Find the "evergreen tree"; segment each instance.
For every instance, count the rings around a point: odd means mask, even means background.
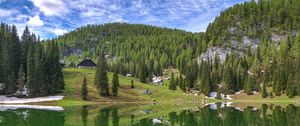
[[[205,84],[203,89],[202,92],[204,94],[207,96],[209,96],[209,93],[211,92],[211,88],[210,84],[211,86],[211,81],[210,77],[206,80],[208,80],[206,84]]]
[[[176,82],[174,77],[174,73],[172,71],[171,78],[169,84],[169,89],[173,91],[176,90]]]
[[[17,91],[21,91],[23,89],[25,76],[24,75],[23,68],[24,70],[23,65],[21,65],[19,69],[17,83]]]
[[[117,96],[118,94],[118,87],[119,83],[118,74],[115,72],[114,71],[112,82],[112,92],[114,96]]]
[[[33,45],[30,45],[28,53],[26,60],[27,59],[26,65],[27,63],[27,70],[26,74],[27,78],[26,76],[27,82],[26,80],[26,85],[28,88],[29,97],[36,97],[37,92],[35,91],[37,91],[36,88],[37,90],[36,84],[34,70],[35,66],[34,61],[34,49]]]
[[[220,91],[218,89],[216,99],[222,99]]]
[[[132,81],[131,79],[131,87],[132,89],[135,88],[134,83],[133,79]]]
[[[139,69],[139,76],[140,82],[145,83],[147,83],[147,75],[148,77],[147,73],[148,75],[147,69],[147,65],[146,67],[145,63],[141,63]]]
[[[88,97],[87,83],[86,76],[84,76],[83,81],[81,87],[81,94],[82,100],[88,100],[87,96]]]
[[[293,98],[295,94],[295,88],[293,80],[294,79],[292,74],[290,74],[288,80],[286,90],[286,94],[289,98]]]
[[[245,84],[244,91],[246,94],[251,95],[253,94],[253,84],[254,80],[253,82],[253,76],[250,76],[248,79],[247,83]]]
[[[107,67],[106,59],[105,58],[103,50],[98,58],[96,72],[95,80],[94,82],[95,86],[99,89],[100,95],[105,96],[109,95],[108,83],[107,70],[108,70]]]
[[[281,91],[280,84],[279,83],[275,83],[273,87],[273,91],[275,95],[276,96],[280,96],[281,95]]]
[[[261,94],[263,98],[266,98],[268,95],[265,84],[262,85]]]
[[[186,88],[186,80],[181,81],[183,82],[182,85],[182,91],[185,93],[187,89]]]

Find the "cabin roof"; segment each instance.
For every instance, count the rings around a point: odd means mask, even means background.
[[[79,66],[92,67],[96,67],[96,65],[90,58],[86,58],[80,62],[77,66],[78,67]]]

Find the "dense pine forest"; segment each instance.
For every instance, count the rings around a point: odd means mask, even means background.
[[[30,33],[28,27],[26,27],[20,39],[17,33],[17,30],[15,26],[10,26],[2,23],[0,29],[0,87],[1,85],[0,94],[16,96],[21,97],[34,97],[50,95],[55,94],[61,92],[64,88],[64,83],[62,71],[59,60],[59,45],[55,42],[48,42],[45,47],[41,42],[39,38],[34,34]]]
[[[117,71],[125,76],[128,73],[132,74],[143,82],[147,82],[151,81],[152,75],[160,76],[166,68],[180,69],[180,76],[176,77],[172,83],[176,83],[177,86],[184,91],[192,89],[198,90],[207,95],[212,91],[222,92],[228,94],[243,90],[249,95],[253,93],[252,91],[261,91],[264,97],[275,95],[277,96],[284,93],[290,97],[300,94],[300,82],[299,78],[300,64],[300,37],[299,33],[300,1],[296,0],[258,0],[256,3],[254,0],[246,3],[236,5],[223,12],[208,27],[206,32],[202,33],[192,33],[178,30],[138,24],[114,23],[99,25],[89,25],[79,28],[72,32],[66,34],[55,39],[60,44],[61,56],[65,57],[67,66],[73,67],[83,58],[88,57],[92,58],[97,62],[96,57],[101,50],[105,52],[105,57],[108,61],[109,71]],[[266,87],[272,87],[272,92],[266,92]],[[223,52],[217,52],[220,48]],[[211,50],[211,54],[207,54]],[[174,86],[169,86],[175,89]]]

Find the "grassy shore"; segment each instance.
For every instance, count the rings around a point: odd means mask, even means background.
[[[99,95],[99,93],[94,84],[95,70],[91,69],[66,68],[63,70],[65,82],[65,92],[61,95],[65,96],[64,100],[52,102],[49,104],[53,104],[63,106],[85,105],[96,104],[109,104],[111,105],[119,103],[151,103],[155,101],[159,103],[172,103],[181,104],[188,103],[192,102],[198,104],[205,104],[211,102],[227,102],[223,100],[207,99],[203,95],[197,96],[192,93],[184,93],[180,90],[172,91],[169,90],[167,84],[168,84],[167,80],[163,85],[159,85],[151,83],[142,83],[136,78],[123,76],[119,75],[119,80],[120,84],[119,91],[119,96],[113,96],[103,97]],[[230,100],[230,102],[241,103],[255,103],[253,104],[262,103],[260,104],[266,103],[289,104],[294,104],[300,102],[300,97],[298,96],[294,98],[289,98],[285,95],[279,96],[272,98],[262,98],[259,94],[253,95],[240,94],[238,95],[233,95],[234,100]],[[81,87],[82,81],[84,76],[86,76],[88,85],[88,101],[81,100]],[[151,94],[143,94],[143,91],[147,89],[153,93]],[[109,83],[111,83],[112,73],[108,73]],[[131,88],[131,80],[135,81],[134,82],[135,88]]]

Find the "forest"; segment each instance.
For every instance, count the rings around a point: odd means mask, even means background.
[[[17,31],[16,26],[12,25],[12,26],[1,23],[0,32],[0,87],[1,85],[0,94],[3,95],[7,95],[21,97],[35,97],[51,95],[64,91],[64,82],[61,65],[59,61],[59,50],[57,42],[52,41],[52,42],[47,43],[45,47],[41,42],[39,37],[34,34],[30,32],[28,27],[26,27],[20,40]]]
[[[300,37],[299,33],[300,1],[296,0],[258,0],[257,2],[251,1],[233,6],[221,13],[208,27],[206,32],[202,33],[191,33],[176,29],[171,29],[139,24],[115,23],[111,23],[99,25],[88,25],[77,29],[55,39],[59,44],[61,52],[61,56],[65,59],[68,67],[74,67],[82,58],[91,57],[96,61],[99,52],[104,50],[106,59],[108,63],[108,71],[116,71],[120,74],[125,75],[129,73],[136,77],[140,78],[140,82],[151,82],[152,75],[159,76],[163,75],[163,71],[168,68],[180,70],[180,75],[172,78],[171,84],[176,85],[185,92],[192,89],[198,90],[207,95],[212,91],[228,94],[243,90],[250,95],[255,91],[260,91],[263,97],[269,97],[278,96],[284,93],[290,97],[300,94],[300,82],[299,77],[300,63]],[[206,58],[200,56],[209,49],[215,47],[228,50],[226,53],[226,57],[223,61],[220,56],[216,54],[213,56]],[[239,44],[243,44],[243,38],[252,38],[259,42],[258,46],[247,45],[241,48],[237,48],[232,45],[230,40],[236,40]],[[274,38],[278,34],[284,36],[275,42]],[[266,90],[268,87],[272,88],[271,93]],[[176,89],[176,86],[170,86],[170,89]]]

